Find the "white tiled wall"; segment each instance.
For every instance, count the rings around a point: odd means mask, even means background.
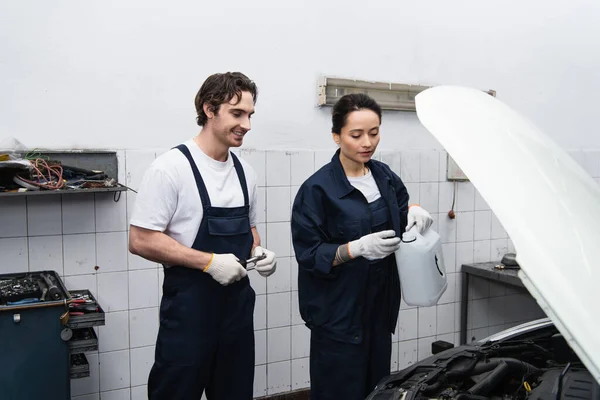
[[[76,400],[107,399],[145,399],[148,373],[153,361],[163,274],[158,265],[127,253],[128,222],[136,195],[129,191],[116,203],[112,195],[98,194],[0,198],[0,226],[12,228],[0,230],[1,273],[53,269],[60,274],[69,289],[90,289],[107,312],[106,325],[97,330],[100,342],[99,351],[87,354],[91,367],[91,377],[72,381],[72,395]],[[310,174],[330,160],[333,151],[265,151],[242,150],[237,153],[255,168],[259,177],[259,230],[264,246],[276,252],[278,259],[278,272],[267,279],[250,272],[251,282],[257,294],[255,317],[256,350],[255,393],[256,397],[309,387],[308,361],[310,332],[304,326],[298,311],[297,264],[293,255],[289,225],[291,204],[300,185]],[[393,340],[392,370],[401,369],[430,354],[430,344],[437,339],[457,343],[460,317],[460,266],[466,262],[497,260],[505,253],[513,249],[511,241],[492,211],[470,183],[457,183],[456,188],[456,220],[449,220],[446,215],[452,204],[455,185],[445,181],[446,153],[429,151],[382,151],[377,156],[403,178],[411,196],[411,203],[419,203],[433,214],[436,220],[433,228],[441,234],[449,286],[436,307],[415,309],[402,303],[398,325]],[[469,338],[478,338],[540,315],[540,310],[526,292],[476,279],[472,285],[470,300]],[[120,164],[120,181],[134,189],[138,188],[144,171],[161,151],[123,151],[118,153]],[[596,180],[600,180],[600,152],[584,151],[571,153]]]

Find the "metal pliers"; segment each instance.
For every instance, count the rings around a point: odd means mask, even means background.
[[[239,260],[239,263],[247,270],[251,270],[255,269],[256,265],[256,262],[265,259],[267,255],[264,252],[263,254],[244,260]],[[254,264],[249,266],[248,265],[248,264]]]

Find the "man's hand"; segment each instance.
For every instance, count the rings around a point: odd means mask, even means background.
[[[238,258],[232,254],[213,254],[212,259],[204,269],[203,271],[207,273],[220,284],[225,286],[237,281],[238,281],[247,275],[246,269],[238,262]]]
[[[417,226],[417,231],[421,234],[431,227],[433,219],[429,213],[418,205],[413,205],[409,207],[408,216],[408,222],[407,226],[405,230],[407,231],[415,225]]]
[[[252,256],[255,257],[264,254],[267,256],[264,259],[257,261],[255,265],[255,268],[261,276],[266,277],[270,276],[271,274],[275,272],[277,263],[275,256],[275,253],[269,250],[265,249],[260,246],[256,246],[253,251]]]
[[[369,260],[374,260],[383,259],[397,250],[400,246],[401,239],[395,236],[395,232],[392,230],[387,230],[366,235],[357,240],[353,241],[348,244],[349,253],[351,258],[355,258],[361,256]]]

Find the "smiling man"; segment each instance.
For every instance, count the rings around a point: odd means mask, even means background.
[[[256,229],[257,215],[256,174],[250,166],[230,152],[230,148],[242,146],[244,136],[252,129],[250,122],[257,96],[257,86],[241,72],[229,72],[210,76],[203,84],[195,99],[198,123],[202,128],[198,135],[157,158],[146,173],[140,186],[130,224],[129,248],[132,253],[163,264],[165,275],[160,312],[160,326],[156,346],[155,361],[149,376],[148,399],[200,399],[204,390],[209,400],[252,399],[255,356],[253,322],[255,295],[241,261],[253,256],[266,256],[255,264],[257,272],[265,277],[273,273],[276,267],[275,253],[260,247],[260,238]]]

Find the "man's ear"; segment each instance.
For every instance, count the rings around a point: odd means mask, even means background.
[[[209,120],[213,118],[215,114],[212,106],[208,103],[204,103],[203,106],[203,110]]]

